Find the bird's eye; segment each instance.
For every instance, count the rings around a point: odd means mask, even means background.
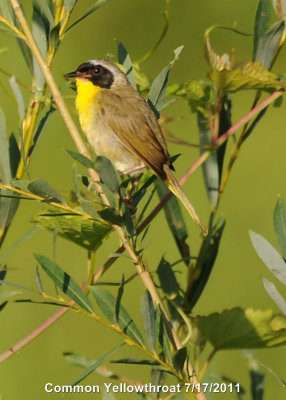
[[[102,67],[98,65],[99,66],[95,66],[93,70],[94,75],[100,75],[102,71]]]

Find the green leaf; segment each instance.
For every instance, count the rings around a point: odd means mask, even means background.
[[[9,148],[7,136],[6,126],[6,122],[4,113],[1,107],[0,108],[0,167],[2,174],[2,178],[4,182],[5,183],[9,183],[11,179],[10,163],[9,152]]]
[[[176,371],[180,373],[184,370],[184,365],[186,361],[188,353],[187,354],[187,349],[185,346],[177,351],[173,357],[173,364]]]
[[[67,352],[63,353],[65,360],[74,366],[83,368],[87,368],[89,367],[97,361],[88,358],[80,354]],[[120,378],[112,371],[107,369],[106,367],[102,368],[99,367],[94,370],[97,374],[106,378],[116,379]]]
[[[286,261],[286,203],[280,198],[278,198],[274,211],[273,218],[275,232],[277,241],[281,249],[283,257]]]
[[[70,150],[66,150],[66,151],[73,159],[77,161],[81,164],[87,168],[89,168],[94,169],[94,165],[92,161],[83,155],[77,152]]]
[[[157,118],[159,116],[160,106],[160,104],[163,100],[166,90],[170,69],[170,65],[169,65],[164,68],[154,80],[152,84],[149,92],[148,101],[149,104],[155,113],[156,110],[157,114]]]
[[[51,103],[50,106],[48,108],[43,110],[43,115],[40,119],[35,131],[33,138],[33,142],[31,147],[30,149],[29,156],[31,157],[32,154],[36,147],[37,143],[41,136],[44,131],[45,127],[46,127],[49,120],[52,115],[56,110]]]
[[[224,159],[226,147],[226,142],[214,152],[208,158],[202,165],[203,177],[209,200],[212,206],[215,206],[217,202],[221,180]],[[197,122],[199,130],[199,137],[200,145],[205,146],[212,146],[212,142],[208,118],[199,106],[197,112]],[[221,107],[219,121],[219,126],[218,137],[225,133],[231,126],[231,102],[226,94],[221,100]],[[206,150],[202,147],[200,150],[201,155]]]
[[[213,206],[216,204],[218,197],[220,181],[220,176],[218,162],[218,152],[213,152],[203,165],[202,168],[204,180],[205,185],[210,202]],[[197,122],[199,130],[199,137],[200,145],[211,145],[211,136],[209,128],[208,120],[202,113],[198,112],[197,115]],[[201,154],[205,151],[203,148],[200,150]]]
[[[9,196],[10,192],[2,190],[0,190],[0,232],[1,236],[4,235],[7,231],[11,223],[18,208],[19,204],[19,199],[15,197],[16,198],[10,197],[4,197],[5,195]]]
[[[80,22],[90,15],[98,9],[108,1],[109,0],[97,0],[95,4],[86,12],[78,19],[67,28],[65,32],[69,31],[71,29],[75,26]],[[67,3],[68,8],[73,8],[73,4],[68,4],[66,1],[65,6]]]
[[[269,295],[276,304],[280,309],[282,313],[286,316],[286,301],[282,296],[276,287],[272,282],[265,278],[263,278],[263,284],[265,289]]]
[[[163,318],[161,312],[159,308],[156,308],[156,336],[158,339],[160,345],[163,352],[163,357],[166,362],[172,363],[172,354],[170,341],[165,327]]]
[[[2,280],[3,282],[7,274],[7,266],[5,265],[0,265],[0,287],[2,283]]]
[[[259,257],[267,267],[280,282],[286,285],[286,263],[275,248],[264,238],[260,235],[252,231],[249,231],[250,238],[253,246],[255,250]]]
[[[97,303],[98,306],[101,310],[107,319],[112,323],[116,323],[115,316],[115,306],[116,300],[114,296],[103,288],[90,286],[90,290]],[[126,310],[122,305],[120,308],[118,319],[118,324],[122,331],[132,339],[141,345],[143,345],[144,342],[141,334],[134,322]]]
[[[254,29],[253,44],[253,60],[256,60],[256,56],[258,47],[260,41],[264,36],[269,27],[270,18],[271,10],[270,1],[268,0],[259,0],[256,12]]]
[[[6,0],[0,0],[0,13],[8,20],[11,25],[14,25],[14,21],[15,22],[13,10],[12,10],[10,2]]]
[[[34,254],[34,256],[37,261],[46,273],[52,280],[55,284],[58,287],[68,296],[79,306],[83,309],[90,313],[93,313],[93,306],[91,302],[85,293],[81,289],[71,276],[64,271],[55,263],[44,256],[39,254]]]
[[[116,360],[112,360],[111,363],[121,364],[140,365],[157,366],[161,365],[156,361],[144,359],[125,358],[124,358],[122,359]]]
[[[3,310],[8,303],[8,301],[4,301],[4,302],[0,304],[0,312]]]
[[[131,58],[124,45],[119,41],[118,42],[118,61],[124,68],[126,72],[127,77],[131,85],[135,90],[136,88],[136,82],[132,64],[131,59]]]
[[[115,305],[115,320],[118,325],[119,325],[119,313],[120,315],[121,302],[124,291],[124,276],[123,274],[122,278],[118,291],[116,300]]]
[[[259,42],[256,54],[256,61],[260,61],[266,69],[270,68],[277,52],[278,47],[283,34],[285,29],[285,21],[279,21],[274,23]]]
[[[33,34],[39,49],[44,59],[46,58],[46,54],[48,49],[48,36],[49,24],[45,16],[42,12],[40,8],[38,3],[34,0],[33,3],[32,29]],[[45,79],[43,74],[34,56],[33,57],[33,69],[36,85],[35,83],[35,87],[37,91],[39,96],[42,96],[42,90],[45,83]]]
[[[263,399],[264,391],[264,374],[259,373],[259,372],[254,370],[250,370],[251,389],[252,399],[253,400],[261,400]]]
[[[94,168],[98,173],[102,182],[114,193],[118,193],[120,184],[119,176],[112,163],[109,159],[103,156],[98,156],[94,164]]]
[[[73,242],[80,246],[89,250],[94,251],[100,247],[104,238],[111,232],[112,228],[104,222],[88,219],[79,215],[74,215],[66,213],[53,213],[49,211],[44,214],[38,214],[33,217],[32,222],[50,231],[56,232],[57,235]]]
[[[50,32],[49,37],[49,46],[57,50],[57,49],[59,45],[59,35],[61,27],[61,23],[59,22],[58,24],[54,26]]]
[[[54,19],[51,11],[48,4],[47,0],[36,0],[41,13],[45,19],[45,24],[47,29],[50,31],[51,27],[54,26]]]
[[[263,67],[261,62],[254,61],[256,62],[247,62],[243,63],[238,66],[231,69],[212,69],[210,72],[210,77],[215,87],[225,92],[235,92],[239,90],[252,89],[279,89],[282,87],[282,83],[278,79],[277,75],[271,72]]]
[[[212,345],[216,350],[229,349],[240,349],[263,348],[286,345],[286,318],[280,314],[276,314],[271,310],[262,310],[250,308],[242,309],[237,307],[230,310],[225,310],[220,313],[214,313],[207,316],[198,316],[194,318],[194,322],[199,328],[204,336]]]
[[[184,47],[185,46],[180,46],[174,50],[175,57],[169,64],[169,65],[164,68],[153,81],[149,93],[148,98],[148,102],[151,107],[157,116],[159,116],[159,111],[166,105],[164,98],[166,92],[169,74],[171,68],[178,59],[180,54]]]
[[[156,322],[155,318],[156,318],[154,306],[149,291],[145,291],[141,301],[141,312],[144,330],[145,330],[145,334],[147,342],[149,349],[153,352],[155,351],[156,341]]]
[[[124,343],[120,343],[122,344],[117,345],[98,360],[97,361],[93,363],[70,384],[73,386],[74,386],[80,382],[92,373],[102,364],[114,353],[121,347],[122,347]]]
[[[209,226],[209,231],[207,236],[203,240],[197,261],[195,267],[189,272],[188,283],[184,301],[184,307],[190,311],[194,306],[200,297],[207,283],[213,267],[215,263],[219,248],[220,243],[223,233],[225,225],[225,221],[223,218],[219,218],[217,223],[213,227],[213,215],[211,215]]]
[[[37,179],[33,181],[28,185],[28,190],[33,193],[46,199],[46,200],[58,203],[66,203],[66,202],[63,196],[61,195],[45,181],[41,179]]]
[[[0,299],[13,297],[20,294],[22,293],[19,291],[1,291],[0,294]]]
[[[12,89],[13,93],[17,103],[18,109],[18,113],[21,120],[23,120],[25,116],[25,109],[23,97],[17,82],[15,76],[12,76],[9,80],[10,85]]]
[[[187,240],[188,236],[187,228],[186,226],[178,199],[173,195],[169,200],[164,206],[164,210],[167,222],[170,230],[172,234],[181,256],[186,265],[188,266],[190,262],[190,250],[186,240]],[[158,179],[155,182],[157,191],[161,200],[166,196],[169,191],[164,183]]]
[[[80,354],[69,352],[64,352],[63,355],[66,361],[72,365],[77,367],[86,368],[90,367],[95,361],[88,358]]]
[[[9,148],[10,168],[12,177],[15,177],[18,167],[21,156],[19,149],[18,144],[16,140],[15,135],[12,133],[9,138]]]
[[[64,7],[67,13],[71,13],[73,9],[77,2],[77,0],[64,0]]]
[[[28,66],[29,70],[33,76],[33,57],[30,49],[24,41],[18,38],[17,37],[17,42],[19,46],[21,52],[25,61],[27,66]]]
[[[102,219],[110,223],[111,224],[115,224],[120,226],[123,225],[124,221],[122,217],[120,216],[115,208],[111,207],[106,207],[106,208],[100,211],[98,211],[98,213]]]
[[[174,299],[178,296],[180,288],[175,275],[171,266],[163,257],[160,261],[157,271],[160,282],[162,289],[169,299]]]

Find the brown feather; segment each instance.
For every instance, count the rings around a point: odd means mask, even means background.
[[[121,88],[120,91],[114,90],[101,90],[99,102],[100,102],[102,117],[105,122],[123,144],[127,147],[129,151],[142,161],[149,168],[162,180],[166,180],[166,175],[164,166],[167,165],[172,168],[165,140],[159,124],[153,112],[141,95],[129,86],[125,88]]]

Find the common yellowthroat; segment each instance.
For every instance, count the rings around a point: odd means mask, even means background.
[[[77,87],[76,106],[81,126],[93,151],[98,155],[107,156],[121,173],[128,173],[146,167],[152,170],[154,174],[162,180],[173,194],[179,198],[194,221],[205,234],[206,230],[184,192],[171,172],[174,168],[170,160],[165,140],[156,116],[146,101],[130,84],[125,74],[114,64],[106,60],[96,59],[81,64],[75,71],[65,74],[65,78],[75,78]]]

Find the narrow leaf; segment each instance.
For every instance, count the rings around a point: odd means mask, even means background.
[[[90,290],[97,303],[98,306],[101,310],[105,316],[111,323],[115,323],[115,312],[114,314],[116,300],[114,296],[110,293],[104,289],[99,287],[95,287],[91,286]],[[118,324],[124,333],[141,345],[143,345],[143,339],[141,334],[130,315],[122,305],[120,308],[118,319]]]
[[[286,266],[285,262],[276,249],[264,238],[260,235],[252,231],[249,232],[249,233],[252,244],[255,250],[259,257],[267,267],[274,275],[280,282],[286,285]]]
[[[204,180],[205,185],[210,203],[214,206],[216,204],[218,197],[220,181],[219,167],[218,162],[218,152],[213,152],[203,165],[202,169]],[[199,111],[197,114],[197,122],[199,130],[199,137],[200,145],[205,146],[211,144],[211,136],[208,121],[206,117]],[[201,154],[205,151],[203,148],[200,150]]]
[[[195,267],[189,271],[188,284],[185,296],[184,303],[186,310],[191,310],[194,306],[203,292],[204,288],[208,281],[210,275],[214,266],[219,249],[220,242],[222,237],[225,225],[225,221],[223,218],[219,218],[219,219],[215,226],[213,226],[213,216],[211,215],[209,226],[209,232],[207,236],[203,241]]]
[[[136,88],[136,82],[130,55],[128,54],[127,50],[123,44],[119,41],[118,42],[118,61],[125,69],[127,77],[131,85],[135,90]]]
[[[111,224],[115,224],[120,226],[124,224],[124,220],[123,220],[122,216],[120,216],[115,208],[111,207],[106,207],[106,208],[100,211],[98,211],[98,213],[102,219],[110,223]]]
[[[63,270],[55,263],[43,255],[35,254],[34,256],[37,261],[50,278],[51,278],[57,287],[58,287],[67,295],[78,305],[89,313],[93,313],[93,306],[91,302],[87,296],[69,274],[68,274]]]
[[[173,195],[169,200],[164,206],[164,210],[167,222],[181,256],[186,265],[188,266],[190,262],[190,251],[189,247],[187,243],[188,234],[186,226],[178,199]],[[161,200],[163,198],[169,191],[164,183],[158,179],[155,181],[157,191]]]
[[[35,149],[38,142],[48,122],[55,111],[56,110],[53,106],[52,103],[46,110],[42,110],[44,111],[44,115],[41,117],[39,122],[36,128],[33,138],[33,142],[29,152],[29,154],[30,158],[32,154]]]
[[[263,399],[264,391],[264,375],[254,370],[250,370],[251,388],[252,400],[261,400]]]
[[[83,155],[77,152],[70,150],[66,150],[66,151],[73,159],[77,161],[81,164],[87,168],[94,168],[94,165],[92,161]]]
[[[97,361],[93,363],[70,384],[73,386],[74,386],[79,383],[88,376],[92,373],[102,364],[113,354],[121,347],[122,347],[124,343],[122,345],[122,343],[118,345],[117,345],[98,360]]]
[[[14,25],[14,14],[12,9],[11,6],[10,2],[6,0],[1,0],[0,3],[0,11],[3,16],[8,20],[11,25]]]
[[[49,201],[52,201],[58,203],[66,203],[65,199],[53,188],[45,181],[41,179],[37,179],[33,181],[28,185],[28,190],[35,194],[40,196],[44,198]]]
[[[153,81],[149,93],[148,98],[148,102],[155,113],[159,116],[159,111],[166,105],[164,98],[166,92],[169,74],[171,68],[177,60],[184,46],[180,46],[174,50],[175,57],[169,64],[169,65],[164,68]]]
[[[9,154],[9,148],[6,129],[6,122],[4,113],[1,107],[0,108],[0,165],[2,173],[2,178],[4,182],[5,183],[9,183],[11,179],[10,163]]]
[[[269,69],[275,57],[277,50],[279,44],[285,29],[285,21],[279,21],[274,23],[259,42],[258,47],[256,53],[256,61],[260,61],[263,64],[264,68]]]
[[[54,19],[50,9],[46,0],[37,0],[37,2],[40,8],[41,12],[41,13],[44,17],[46,22],[46,27],[50,29],[54,24]]]
[[[124,358],[122,359],[116,360],[112,360],[111,363],[123,364],[138,365],[143,365],[154,366],[161,365],[157,362],[152,360],[140,359],[128,358]]]
[[[112,191],[110,192],[117,193],[119,190],[120,182],[118,174],[113,165],[111,161],[107,158],[102,156],[98,156],[94,164],[94,168],[98,173],[102,182]]]
[[[18,109],[18,113],[21,120],[23,120],[25,116],[25,109],[23,97],[17,82],[15,76],[12,76],[9,80],[10,85],[12,89],[13,93],[17,103]]]
[[[77,1],[78,0],[64,0],[64,7],[67,13],[71,13]]]
[[[265,278],[263,278],[263,284],[265,289],[269,295],[276,304],[280,309],[282,313],[286,316],[286,301],[282,296],[276,287],[272,282]]]
[[[169,65],[164,68],[154,80],[151,86],[148,98],[148,102],[151,107],[153,111],[157,111],[157,116],[159,116],[160,106],[159,106],[165,94],[170,70],[170,66]]]
[[[119,313],[120,315],[121,302],[124,291],[124,276],[123,274],[122,278],[118,291],[116,300],[115,305],[115,320],[118,325],[119,325]]]
[[[32,28],[33,34],[39,49],[43,57],[46,58],[46,55],[48,47],[48,22],[45,16],[42,12],[37,2],[33,0],[33,9],[32,24]],[[45,82],[45,78],[34,56],[33,57],[33,65],[34,75],[36,83],[36,88],[38,91],[40,96]]]
[[[18,167],[20,159],[21,159],[21,154],[14,134],[12,132],[9,138],[9,148],[10,168],[12,177],[15,177]]]
[[[278,198],[274,211],[273,218],[275,232],[277,241],[281,249],[284,260],[286,260],[286,203],[280,198]]]
[[[149,291],[146,291],[143,296],[141,302],[141,311],[144,329],[145,330],[145,334],[149,349],[153,352],[155,351],[156,339],[156,330],[155,311],[151,296],[150,295]]]
[[[176,298],[179,292],[180,288],[175,275],[171,266],[163,257],[160,261],[157,271],[160,282],[162,289],[169,299],[173,299]]]
[[[39,214],[33,217],[32,222],[50,231],[55,232],[59,236],[71,241],[84,248],[93,251],[100,247],[104,238],[111,232],[111,227],[102,221],[98,221],[85,218],[78,215],[74,215],[66,213],[53,213],[49,211],[44,214]]]
[[[256,56],[258,47],[260,41],[264,36],[269,27],[270,18],[271,12],[270,1],[268,0],[259,0],[256,12],[254,29],[253,44],[253,60],[256,60]]]
[[[71,25],[70,25],[68,29],[66,29],[66,32],[73,28],[76,25],[90,15],[98,9],[108,1],[109,0],[97,0],[95,4],[93,6]],[[69,9],[71,6],[69,3],[68,5]]]
[[[286,317],[280,314],[276,314],[271,310],[263,310],[250,308],[242,309],[237,307],[230,310],[225,310],[220,313],[214,313],[207,316],[198,316],[194,318],[194,322],[199,328],[204,336],[212,345],[216,350],[227,349],[243,349],[266,348],[277,346],[281,346],[286,344]]]
[[[170,341],[165,327],[164,322],[160,309],[156,309],[156,336],[158,339],[160,345],[163,352],[164,360],[170,363],[172,363],[172,354]]]
[[[176,371],[180,373],[184,370],[184,365],[186,361],[188,353],[187,354],[187,349],[185,346],[177,351],[173,357],[173,364]]]
[[[20,50],[27,65],[31,74],[33,75],[33,57],[30,49],[26,43],[21,39],[17,38],[17,42],[19,46]]]

